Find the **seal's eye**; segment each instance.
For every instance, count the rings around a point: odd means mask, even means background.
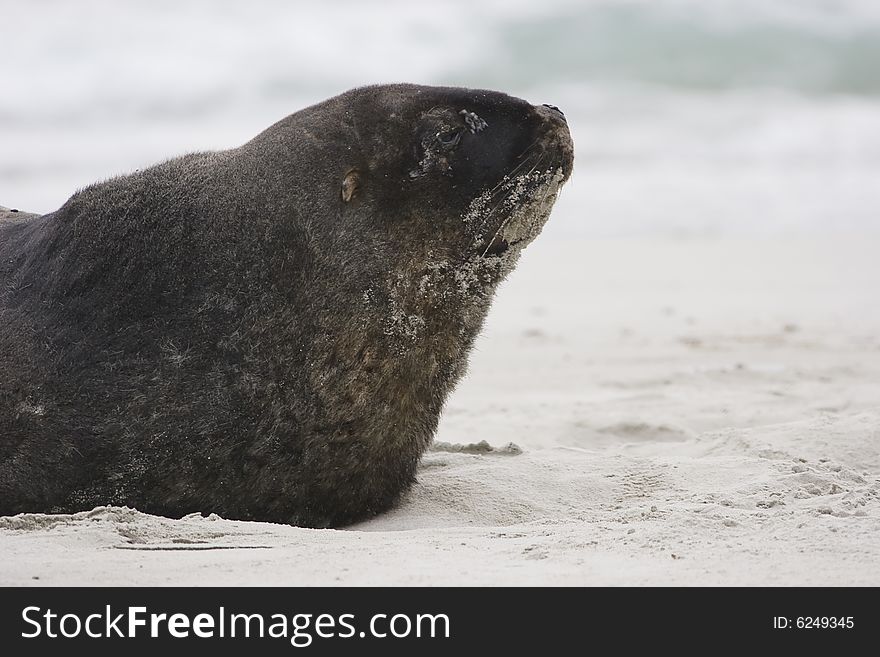
[[[462,134],[461,128],[437,133],[435,137],[439,145],[447,149],[455,147],[460,142]]]

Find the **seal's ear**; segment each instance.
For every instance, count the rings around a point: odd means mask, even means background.
[[[353,169],[347,172],[342,182],[341,191],[342,200],[348,204],[360,190],[361,184],[361,176],[359,170]]]

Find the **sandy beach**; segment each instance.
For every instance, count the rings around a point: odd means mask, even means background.
[[[876,239],[839,236],[825,239],[537,240],[499,293],[467,375],[446,406],[434,449],[424,457],[418,483],[394,511],[345,530],[312,530],[194,515],[175,521],[124,508],[102,508],[74,515],[28,515],[0,518],[1,585],[880,585],[880,270]]]

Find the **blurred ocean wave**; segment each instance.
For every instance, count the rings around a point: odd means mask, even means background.
[[[854,3],[830,2],[795,3],[802,6],[802,12],[779,12],[787,3],[731,3],[695,2],[655,3],[584,3],[561,9],[547,16],[512,22],[500,29],[506,77],[513,83],[523,78],[564,82],[576,79],[597,83],[632,82],[706,92],[746,88],[773,88],[813,94],[880,94],[880,24],[873,12],[844,21],[839,13]]]
[[[294,110],[360,84],[401,81],[494,88],[566,109],[577,146],[576,170],[547,229],[548,235],[710,235],[880,231],[880,15],[880,3],[864,0],[798,0],[771,2],[751,0],[515,0],[412,2],[225,0],[114,2],[109,0],[1,2],[4,21],[4,56],[0,60],[0,203],[40,211],[54,210],[79,186],[189,151],[236,146]]]

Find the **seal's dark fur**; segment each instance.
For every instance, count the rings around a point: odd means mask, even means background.
[[[433,436],[443,402],[463,370],[498,280],[511,268],[522,246],[535,236],[572,164],[571,142],[562,119],[547,110],[495,92],[396,85],[357,89],[287,117],[238,149],[187,156],[80,190],[57,211],[44,216],[0,211],[0,513],[76,511],[102,504],[122,504],[173,517],[196,511],[309,526],[342,525],[387,509],[412,482],[418,461]],[[476,119],[488,127],[473,131]]]

